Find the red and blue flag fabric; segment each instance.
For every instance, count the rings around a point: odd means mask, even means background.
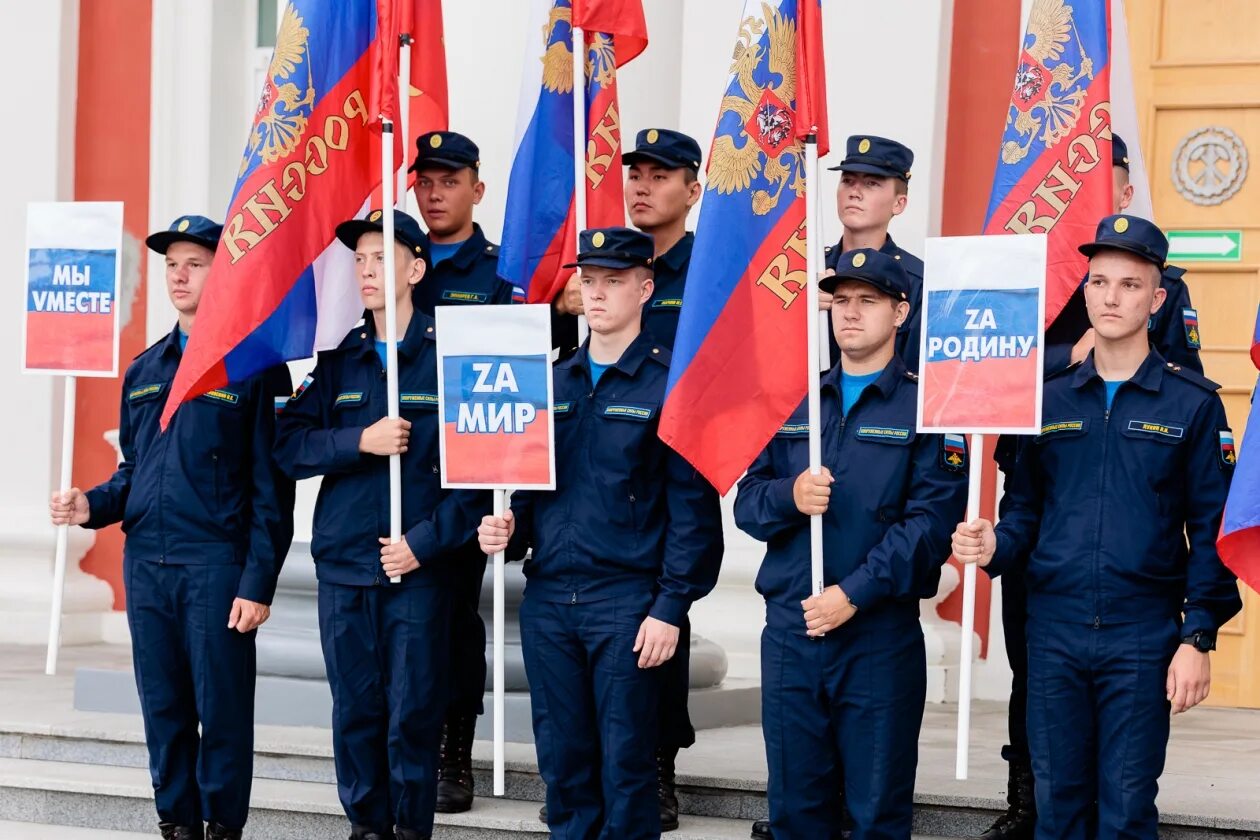
[[[1246,426],[1245,446],[1236,454],[1232,432],[1221,431],[1221,457],[1224,463],[1234,465],[1234,473],[1224,512],[1217,548],[1223,562],[1236,576],[1254,590],[1260,593],[1260,415],[1254,409],[1255,391]],[[1250,359],[1260,369],[1260,311],[1258,311]],[[1260,379],[1256,387],[1260,391]]]
[[[1087,260],[1076,248],[1092,239],[1099,220],[1111,213],[1113,184],[1110,93],[1111,23],[1112,3],[1101,0],[1038,0],[1032,7],[1018,62],[983,233],[1043,233],[1048,235],[1045,322],[1048,326],[1063,308],[1087,271]]]
[[[388,59],[379,51],[397,48],[396,33],[379,25],[377,0],[292,0],[286,6],[220,241],[190,338],[162,415],[163,426],[183,401],[288,360],[311,356],[316,350],[335,347],[362,313],[350,252],[334,239],[335,226],[360,212],[380,178],[379,113],[388,109],[390,84],[398,79],[379,76]],[[388,1],[379,4],[392,20]]]
[[[528,302],[550,302],[574,271],[562,267],[574,260],[576,248],[573,99],[573,27],[583,28],[586,54],[586,136],[585,149],[586,228],[623,225],[625,219],[621,150],[621,134],[615,71],[640,54],[648,42],[641,0],[535,0],[527,45],[513,164],[509,178],[503,235],[499,256],[499,275],[526,291]]]
[[[828,148],[820,0],[746,0],[709,158],[706,188],[684,295],[659,436],[725,493],[735,482],[807,394],[807,281],[805,137],[816,135],[820,157]]]

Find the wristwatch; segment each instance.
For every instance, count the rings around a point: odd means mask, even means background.
[[[1181,643],[1190,645],[1196,650],[1202,653],[1207,653],[1216,650],[1216,634],[1203,631],[1199,631],[1182,638]]]

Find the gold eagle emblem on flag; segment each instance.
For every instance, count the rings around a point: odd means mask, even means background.
[[[242,166],[242,173],[258,154],[263,163],[270,164],[288,156],[298,145],[306,129],[315,94],[307,48],[309,32],[293,6],[289,4],[284,13],[255,118],[255,123]]]
[[[742,21],[730,71],[735,80],[721,104],[719,124],[730,114],[738,115],[740,129],[720,133],[715,137],[707,175],[707,188],[723,194],[730,194],[749,189],[760,178],[766,183],[752,192],[752,208],[757,215],[765,215],[776,207],[784,190],[789,188],[798,198],[805,193],[803,146],[796,138],[794,105],[797,84],[795,55],[797,38],[795,22],[763,3],[761,18],[749,17]],[[764,33],[767,45],[760,44]],[[767,82],[758,84],[758,75]]]

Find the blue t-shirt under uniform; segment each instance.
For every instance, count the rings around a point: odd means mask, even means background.
[[[613,365],[600,364],[596,362],[588,355],[587,357],[593,386],[597,385],[604,372]]]
[[[374,342],[377,355],[381,362],[382,367],[387,367],[386,354],[386,341],[378,339]],[[402,341],[398,341],[395,345],[400,345]]]
[[[847,416],[865,388],[876,381],[883,371],[881,370],[869,374],[859,375],[852,375],[841,371],[841,384],[843,413]]]
[[[447,259],[451,258],[463,246],[464,241],[459,242],[442,244],[430,243],[429,248],[429,252],[430,264],[435,266]]]
[[[179,338],[180,348],[181,352],[185,351],[188,341],[189,337],[187,333],[180,329],[179,334]]]
[[[1114,381],[1108,380],[1104,380],[1106,391],[1106,400],[1107,410],[1111,409],[1118,388],[1125,380],[1118,380]]]

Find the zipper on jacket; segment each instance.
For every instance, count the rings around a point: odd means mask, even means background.
[[[1101,625],[1100,606],[1100,566],[1099,555],[1102,532],[1102,525],[1104,513],[1108,446],[1109,440],[1109,422],[1111,407],[1104,407],[1103,445],[1100,464],[1100,478],[1098,492],[1098,508],[1092,567],[1093,583],[1094,609],[1095,614],[1093,625],[1094,629],[1099,629]],[[1113,397],[1112,406],[1119,392],[1117,388],[1117,394]]]

